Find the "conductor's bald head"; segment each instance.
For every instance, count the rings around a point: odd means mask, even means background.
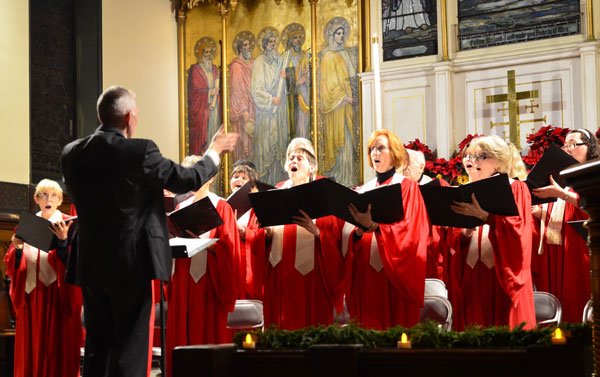
[[[134,131],[137,123],[137,118],[138,110],[134,92],[126,88],[118,86],[112,86],[104,91],[100,96],[97,103],[98,118],[103,125],[117,128],[122,130],[127,138],[132,137]]]
[[[97,102],[97,106],[98,118],[103,125],[108,125],[119,128],[122,128],[124,119],[127,114],[134,111],[136,106],[135,96],[134,92],[126,88],[118,86],[111,86],[101,94]]]

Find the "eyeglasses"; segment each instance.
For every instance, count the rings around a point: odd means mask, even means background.
[[[376,150],[381,153],[388,149],[386,146],[379,144],[381,145],[379,145],[372,147],[371,148],[369,152],[371,153],[372,151]]]
[[[470,161],[478,162],[486,160],[488,157],[485,153],[481,153],[479,154],[466,154],[463,156],[463,160]]]
[[[59,197],[60,196],[56,193],[49,194],[47,193],[39,193],[41,194],[37,194],[38,199],[42,199],[47,200],[50,198],[54,199],[58,199]]]
[[[574,149],[578,146],[585,145],[587,145],[587,143],[583,142],[579,143],[569,143],[562,146],[561,148],[565,150],[570,151]]]

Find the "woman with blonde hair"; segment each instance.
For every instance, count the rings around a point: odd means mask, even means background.
[[[40,250],[13,235],[12,244],[5,254],[6,274],[11,278],[10,293],[16,316],[14,359],[14,376],[19,377],[37,376],[42,377],[75,377],[80,375],[80,344],[82,331],[81,320],[82,297],[80,288],[65,283],[65,267],[68,254],[68,231],[73,222],[67,221],[68,216],[63,214],[58,209],[63,200],[63,192],[58,183],[44,178],[37,184],[34,199],[40,210],[36,215],[52,222],[52,230],[58,241],[56,250]]]
[[[527,329],[535,328],[536,322],[531,271],[531,244],[532,236],[531,199],[528,188],[524,182],[508,178],[519,213],[515,216],[502,216],[490,213],[481,208],[474,193],[471,203],[455,202],[451,207],[456,213],[477,217],[486,223],[474,229],[453,229],[450,233],[448,242],[452,249],[456,250],[463,262],[461,276],[457,276],[462,288],[462,307],[457,307],[457,312],[464,314],[464,324],[493,325],[508,325],[513,328],[524,322]],[[513,152],[504,140],[497,136],[487,136],[473,139],[463,152],[463,163],[469,177],[469,182],[474,182],[488,178],[497,174],[511,173],[514,165]]]
[[[424,290],[429,229],[429,220],[418,184],[395,171],[407,163],[407,153],[400,139],[390,130],[378,130],[370,136],[367,147],[369,165],[376,171],[376,177],[361,187],[359,192],[365,192],[383,185],[401,184],[404,218],[392,224],[375,223],[372,219],[370,205],[365,212],[361,212],[353,205],[349,205],[350,213],[363,228],[355,227],[347,223],[344,227],[344,249],[351,265],[351,275],[346,277],[347,284],[346,301],[350,316],[358,321],[361,326],[366,328],[383,329],[398,325],[409,327],[419,322],[420,310],[424,302]]]
[[[313,221],[302,209],[299,215],[294,218],[295,224],[275,226],[268,228],[270,243],[265,256],[264,287],[264,317],[265,325],[275,324],[282,329],[297,329],[309,326],[327,325],[333,323],[333,308],[340,312],[342,308],[343,286],[345,266],[341,248],[341,221],[333,216],[321,217]],[[317,176],[317,162],[315,153],[310,141],[304,138],[294,138],[287,148],[287,158],[285,166],[289,179],[278,184],[277,188],[288,188],[322,178]]]

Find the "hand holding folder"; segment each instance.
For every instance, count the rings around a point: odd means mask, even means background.
[[[560,171],[570,166],[579,163],[576,159],[558,147],[552,144],[544,153],[537,163],[530,172],[525,182],[528,186],[531,193],[532,205],[556,201],[556,197],[550,197],[544,198],[536,196],[533,192],[533,189],[541,188],[552,185],[550,178],[551,176],[560,187],[564,188],[567,185],[559,174]]]
[[[450,208],[453,202],[462,202],[471,203],[471,194],[474,194],[481,208],[488,212],[505,216],[514,216],[518,215],[518,211],[507,174],[500,174],[485,179],[456,187],[444,187],[434,182],[420,186],[421,191],[432,225],[449,226],[463,228],[473,228],[477,226],[482,225],[484,221],[472,216],[462,215],[455,212]]]
[[[404,216],[402,202],[402,193],[400,184],[381,186],[376,189],[361,194],[324,177],[315,181],[285,189],[277,189],[248,194],[251,202],[261,226],[293,224],[295,216],[301,216],[300,210],[304,211],[312,219],[333,215],[354,225],[362,226],[355,221],[348,208],[352,202],[361,212],[365,212],[371,203],[371,213],[373,221],[380,223],[391,223],[401,220]]]
[[[53,225],[50,221],[29,212],[23,211],[21,214],[15,236],[21,239],[26,243],[43,251],[48,251],[57,248],[57,238],[51,229]],[[78,218],[74,216],[63,220],[67,223]]]

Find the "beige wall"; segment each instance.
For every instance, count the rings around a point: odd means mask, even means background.
[[[30,172],[29,165],[29,43],[28,31],[29,27],[28,6],[28,0],[0,0],[0,133],[0,181],[20,183],[29,183]]]
[[[153,139],[157,143],[163,155],[176,161],[180,160],[178,142],[179,134],[177,108],[177,45],[176,24],[173,14],[170,10],[170,2],[166,0],[103,0],[102,4],[103,82],[104,88],[114,85],[124,86],[136,92],[139,109],[139,122],[134,137]]]

